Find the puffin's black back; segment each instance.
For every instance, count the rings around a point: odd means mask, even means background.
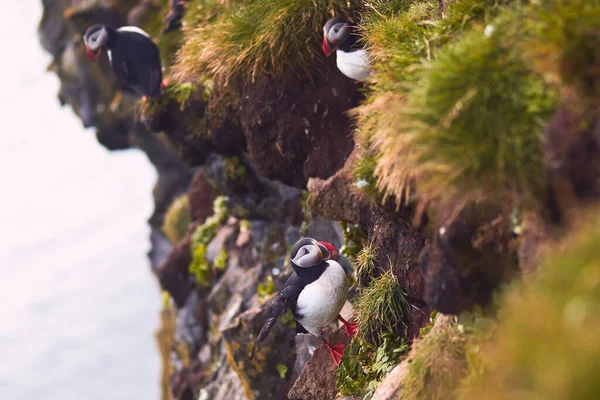
[[[125,88],[141,96],[154,97],[159,97],[162,78],[161,62],[158,47],[148,38],[136,32],[122,31],[115,31],[107,45],[112,55],[111,65],[121,85]]]
[[[351,30],[349,35],[347,39],[339,45],[339,49],[345,52],[350,52],[358,50],[363,48],[359,41],[360,37],[357,32],[355,28],[351,25]]]

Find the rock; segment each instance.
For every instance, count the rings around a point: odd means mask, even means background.
[[[169,240],[165,237],[161,230],[152,227],[150,239],[151,241],[151,249],[148,254],[151,264],[153,271],[158,273],[158,269],[161,264],[166,260],[173,247]]]
[[[289,371],[293,369],[295,356],[294,351],[294,343],[295,329],[281,324],[280,322],[276,323],[264,342],[257,348],[253,360],[248,359],[255,339],[266,320],[268,308],[268,302],[262,305],[249,310],[238,316],[231,324],[221,331],[226,349],[228,365],[236,372],[247,399],[283,399],[286,390],[287,380],[280,377],[277,366],[280,365]]]
[[[199,296],[197,291],[192,291],[186,300],[184,306],[177,311],[176,331],[175,338],[179,341],[184,341],[190,344],[194,348],[199,349],[202,342],[206,339],[203,327],[203,324],[198,315],[198,309],[201,303]]]
[[[219,374],[215,379],[215,380],[201,389],[199,395],[198,400],[249,400],[244,394],[243,388],[241,383],[235,372],[228,368],[222,368]]]
[[[223,249],[225,249],[228,242],[231,243],[235,240],[238,229],[237,224],[231,225],[228,224],[221,227],[211,242],[208,244],[206,257],[209,262],[213,263],[219,253]]]
[[[501,206],[487,202],[450,202],[440,208],[435,225],[435,235],[432,242],[423,249],[420,256],[420,263],[425,282],[425,300],[429,306],[443,313],[456,314],[469,310],[476,304],[484,306],[488,304],[495,289],[512,277],[518,272],[516,249],[512,242],[512,233],[507,213]]]
[[[233,318],[237,316],[240,312],[242,308],[243,301],[243,297],[238,293],[234,293],[230,299],[228,303],[226,308],[220,316],[219,319],[219,331],[226,329],[230,325]]]
[[[313,82],[302,80],[281,91],[276,82],[255,82],[242,85],[240,100],[240,120],[246,139],[250,159],[260,173],[269,179],[281,181],[287,185],[304,188],[309,177],[328,178],[341,168],[353,148],[352,131],[352,121],[345,111],[357,106],[362,96],[357,85],[342,75],[331,59],[324,74],[320,74]]]
[[[189,277],[189,266],[192,260],[190,249],[190,242],[188,237],[174,247],[165,260],[159,267],[159,280],[162,288],[168,292],[174,301],[177,307],[180,308],[184,306],[188,296],[193,289],[193,285]]]
[[[337,393],[336,386],[337,379],[335,375],[336,366],[330,352],[324,345],[320,345],[314,352],[312,357],[305,367],[288,394],[289,400],[313,400],[334,399]],[[327,338],[328,342],[333,345],[342,343],[346,344],[350,343],[350,337],[347,336],[344,328],[341,328]]]
[[[303,236],[311,237],[321,241],[331,242],[336,248],[340,249],[344,243],[344,239],[341,226],[338,222],[328,220],[321,218],[310,218]]]
[[[206,179],[204,175],[204,168],[198,168],[195,173],[191,181],[188,196],[190,207],[190,212],[193,220],[203,222],[205,219],[213,214],[213,203],[216,196],[213,188]]]
[[[554,217],[567,224],[576,219],[576,215],[585,205],[597,202],[600,198],[600,143],[598,139],[600,128],[600,118],[597,111],[594,107],[580,107],[586,111],[581,112],[577,106],[577,102],[567,98],[564,104],[559,107],[544,133],[544,164],[551,187],[553,203],[550,204],[550,210],[554,204],[555,213]]]
[[[377,388],[371,400],[395,400],[401,398],[403,382],[408,373],[408,363],[401,363],[394,368],[382,381]]]

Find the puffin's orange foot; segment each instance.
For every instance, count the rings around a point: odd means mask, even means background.
[[[358,324],[355,322],[351,322],[347,321],[340,315],[338,315],[338,320],[339,320],[344,324],[346,332],[347,335],[351,337],[353,336],[357,333],[358,329]]]
[[[343,356],[346,345],[342,344],[331,345],[325,340],[322,341],[329,350],[337,366],[339,366],[340,363]]]
[[[146,103],[147,99],[147,98],[146,96],[142,96],[140,101],[141,101],[142,104]]]
[[[163,87],[163,88],[168,86],[170,82],[166,77],[165,79],[163,79],[161,83],[161,87]]]

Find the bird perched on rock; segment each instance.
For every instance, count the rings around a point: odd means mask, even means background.
[[[326,56],[330,56],[335,50],[336,54],[336,63],[338,68],[343,74],[352,79],[359,81],[363,81],[367,79],[371,73],[370,60],[367,50],[361,47],[358,42],[359,37],[355,28],[346,21],[338,17],[333,17],[324,26],[323,51]]]
[[[159,50],[148,34],[138,27],[128,26],[114,29],[105,25],[93,25],[87,29],[84,35],[84,40],[87,56],[92,61],[96,60],[100,55],[103,49],[106,49],[111,66],[116,75],[118,83],[125,90],[141,96],[155,98],[160,95],[162,76],[162,69]]]
[[[165,23],[165,27],[161,33],[165,34],[172,31],[178,30],[182,25],[182,21],[184,13],[185,5],[185,0],[169,0],[170,12],[167,16],[163,21]]]
[[[257,346],[264,340],[277,320],[289,306],[295,319],[297,333],[310,333],[319,338],[330,351],[336,364],[339,365],[345,348],[344,344],[330,345],[322,334],[322,330],[338,318],[345,326],[346,332],[350,337],[356,333],[356,324],[344,320],[339,314],[347,298],[350,284],[348,277],[352,272],[352,267],[346,258],[339,254],[338,250],[332,244],[305,237],[298,241],[291,252],[291,263],[294,271],[286,283],[281,293],[271,301],[266,322],[259,334],[252,349],[251,360]]]

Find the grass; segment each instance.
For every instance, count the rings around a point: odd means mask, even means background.
[[[312,76],[313,71],[321,67],[324,59],[321,49],[322,27],[332,13],[346,18],[351,10],[359,8],[361,3],[357,0],[250,0],[242,2],[236,1],[221,9],[219,15],[210,23],[196,26],[186,30],[185,41],[177,56],[176,72],[179,77],[205,75],[221,83],[226,83],[237,77],[250,82],[261,77],[272,78],[282,85],[288,80]]]
[[[381,339],[380,335],[386,332],[393,332],[405,336],[407,327],[406,321],[410,314],[410,306],[396,278],[391,269],[377,278],[372,280],[368,286],[362,290],[355,303],[356,318],[358,325],[358,329],[361,336],[376,344],[380,343]]]
[[[404,341],[393,333],[388,332],[382,335],[382,343],[378,346],[369,343],[357,336],[354,337],[351,343],[347,346],[341,362],[335,373],[337,378],[336,388],[342,396],[354,396],[359,395],[365,398],[369,398],[382,380],[398,363],[401,358],[408,351],[409,347]]]
[[[356,268],[356,274],[358,281],[362,283],[370,281],[375,274],[377,269],[376,263],[377,252],[371,245],[366,246],[357,254],[355,262]]]
[[[405,76],[382,77],[381,92],[362,113],[375,113],[366,129],[373,131],[372,143],[378,152],[379,160],[375,172],[379,177],[381,187],[399,199],[405,198],[416,181],[417,189],[423,197],[441,197],[453,192],[475,195],[484,193],[510,197],[516,193],[525,199],[536,198],[540,193],[542,185],[542,167],[541,136],[544,125],[556,107],[558,94],[555,88],[531,70],[520,49],[520,13],[507,13],[489,22],[494,31],[489,37],[484,32],[484,26],[477,26],[457,39],[445,39],[446,45],[433,52],[429,43],[423,63],[407,65]],[[440,22],[435,24],[437,28],[425,34],[422,28],[416,31],[439,40],[447,27]],[[398,61],[391,61],[388,65],[392,66],[413,61],[404,56]],[[424,56],[420,47],[413,50],[413,55]],[[394,82],[396,89],[389,89],[390,81]],[[406,46],[403,40],[397,48],[402,49]],[[398,83],[409,76],[410,80]]]
[[[544,257],[544,261],[539,267],[539,277],[527,285],[523,284],[511,290],[502,303],[501,317],[495,337],[481,354],[483,371],[466,381],[463,387],[463,398],[470,399],[482,398],[485,393],[485,399],[596,399],[600,390],[600,382],[597,378],[600,362],[600,272],[600,213],[596,212],[588,216],[585,225]]]
[[[423,338],[417,341],[409,356],[408,372],[403,382],[402,399],[407,400],[427,399],[434,400],[443,400],[455,398],[457,389],[461,381],[468,373],[468,366],[465,352],[466,338],[457,328],[457,324],[449,317],[442,319],[438,319],[433,329]]]
[[[189,206],[189,201],[187,195],[183,195],[173,200],[165,214],[162,230],[171,243],[176,244],[184,238],[187,232],[189,224],[191,223],[191,216]]]

